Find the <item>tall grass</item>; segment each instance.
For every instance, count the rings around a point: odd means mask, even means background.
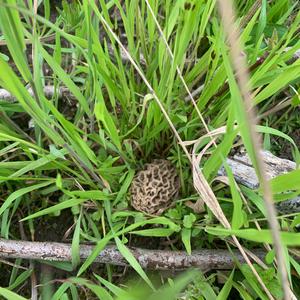
[[[38,234],[37,225],[39,220],[52,222],[65,209],[73,223],[70,240],[72,244],[72,264],[54,264],[63,270],[76,270],[77,276],[58,284],[58,289],[51,299],[78,298],[82,289],[88,290],[100,299],[134,299],[130,291],[112,279],[117,270],[110,266],[106,267],[106,276],[100,273],[91,275],[88,269],[100,251],[113,241],[131,266],[148,286],[142,289],[149,299],[163,295],[173,300],[191,280],[185,295],[210,299],[226,299],[239,293],[242,299],[277,299],[283,296],[273,252],[271,233],[265,221],[268,217],[262,208],[263,192],[239,189],[228,168],[229,187],[214,182],[218,170],[238,142],[244,143],[252,158],[258,155],[246,121],[248,110],[239,102],[241,92],[236,80],[236,70],[232,67],[228,45],[215,0],[203,1],[103,1],[63,1],[59,17],[51,18],[51,1],[1,1],[0,2],[0,27],[5,53],[0,54],[0,86],[15,96],[16,102],[0,101],[0,173],[1,205],[0,209],[1,237],[6,238],[22,238],[16,223],[20,222],[27,238],[35,240]],[[290,0],[264,1],[235,1],[240,39],[245,47],[243,54],[250,70],[250,91],[259,116],[271,111],[271,117],[279,117],[272,110],[285,94],[292,109],[298,105],[299,73],[300,69],[299,60],[291,60],[300,46],[298,39],[300,16],[296,2]],[[189,272],[174,283],[171,279],[161,289],[130,252],[130,238],[137,236],[178,240],[171,244],[171,249],[185,249],[188,253],[197,248],[233,247],[231,235],[241,251],[268,244],[266,262],[258,261],[259,265],[239,265],[231,274],[221,273],[226,282],[223,286],[216,281],[217,272],[206,276]],[[160,157],[169,158],[178,169],[182,185],[180,199],[161,217],[149,217],[133,210],[130,205],[128,190],[136,170],[140,169],[145,163]],[[279,217],[281,242],[289,281],[297,297],[299,293],[298,279],[300,267],[287,248],[300,245],[296,227],[299,222],[298,214]],[[10,269],[10,280],[0,292],[5,297],[13,297],[10,290],[25,296],[24,289],[17,290],[33,275],[19,270],[26,262],[18,261]],[[293,148],[294,159],[299,162],[298,149],[292,138],[272,126],[272,118],[264,117],[254,129],[267,141],[273,134],[285,139]],[[297,170],[269,181],[274,195],[300,189]],[[81,266],[78,246],[84,242],[95,242],[94,252]],[[45,85],[53,85],[57,90],[50,100],[45,97],[44,89]],[[190,201],[198,203],[207,203],[205,212],[200,212],[188,205]],[[67,97],[59,97],[59,87],[65,87],[69,92]],[[253,215],[246,213],[245,207],[252,207]],[[259,170],[259,163],[253,160],[254,166]]]

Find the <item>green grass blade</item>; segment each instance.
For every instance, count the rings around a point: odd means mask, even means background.
[[[21,221],[25,221],[33,219],[44,215],[48,215],[54,213],[55,213],[64,209],[70,208],[74,206],[78,205],[88,200],[89,199],[70,199],[56,205],[49,207],[38,212],[30,215],[22,219]]]
[[[141,267],[139,263],[130,251],[121,241],[118,237],[115,237],[116,244],[118,248],[118,249],[122,255],[128,262],[133,269],[138,273],[153,290],[155,290],[154,286],[153,285],[148,277],[144,271]]]
[[[53,181],[51,180],[52,181],[48,181],[34,185],[20,189],[12,193],[4,202],[0,208],[0,215],[2,215],[5,210],[9,208],[16,199],[26,194],[44,187],[49,186],[49,185],[54,183],[54,179]]]

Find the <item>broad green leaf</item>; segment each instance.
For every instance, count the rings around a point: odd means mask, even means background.
[[[214,75],[211,80],[211,81],[209,85],[203,92],[200,96],[198,104],[198,106],[200,110],[204,109],[208,101],[214,96],[225,81],[226,79],[226,70],[224,67],[224,65],[221,65],[216,71]]]
[[[189,256],[190,254],[191,256],[191,229],[189,228],[183,228],[181,232],[181,238],[186,250]]]
[[[182,61],[187,48],[190,41],[195,30],[195,27],[199,24],[200,18],[200,12],[201,12],[200,8],[202,4],[202,0],[200,2],[200,0],[195,3],[196,7],[192,10],[185,11],[184,16],[184,21],[182,30],[179,35],[178,33],[177,35],[175,44],[174,63],[176,65],[180,65]]]
[[[189,229],[192,228],[193,224],[196,220],[196,216],[192,213],[188,214],[190,215],[185,215],[183,221],[183,223],[184,227]]]
[[[166,39],[169,39],[170,34],[171,34],[175,26],[178,21],[178,17],[181,9],[183,8],[185,0],[179,0],[175,2],[173,6],[170,14],[166,24],[165,25],[165,33]]]

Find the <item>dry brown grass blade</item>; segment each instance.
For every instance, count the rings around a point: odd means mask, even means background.
[[[240,53],[242,53],[238,31],[234,23],[235,17],[232,1],[218,0],[219,10],[222,17],[223,26],[227,36],[230,47],[230,52],[233,66],[235,70],[240,91],[244,101],[244,108],[247,113],[247,121],[250,126],[249,131],[253,145],[255,158],[258,166],[257,170],[264,196],[266,209],[267,211],[269,225],[271,230],[278,263],[278,268],[281,276],[282,286],[284,293],[284,299],[290,299],[294,296],[291,292],[283,253],[283,249],[281,243],[279,231],[279,225],[276,218],[276,211],[273,204],[272,193],[266,174],[264,163],[259,153],[261,149],[260,136],[256,133],[255,128],[256,119],[252,103],[253,101],[249,88],[249,76],[247,71],[247,67],[245,59]]]

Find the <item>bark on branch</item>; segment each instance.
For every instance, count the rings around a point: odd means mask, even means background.
[[[241,153],[227,159],[226,162],[230,167],[233,173],[234,178],[238,183],[247,187],[251,189],[258,189],[260,184],[256,174],[255,170],[247,153]],[[261,154],[265,164],[268,179],[271,179],[283,174],[290,172],[297,169],[296,163],[286,159],[283,159],[273,155],[270,151],[262,151]],[[279,214],[287,214],[296,213],[300,212],[300,195],[292,199],[276,203],[275,206]],[[225,176],[227,175],[224,166],[218,171],[218,175]]]
[[[190,255],[183,251],[150,250],[130,247],[131,252],[144,269],[161,270],[180,270],[193,267],[203,270],[224,269],[232,269],[235,264],[235,259],[244,264],[243,256],[237,251],[233,251],[234,255],[226,250],[222,250],[206,249],[195,251]],[[17,258],[56,261],[71,261],[71,245],[62,243],[52,242],[37,242],[21,241],[0,239],[0,257],[8,259],[13,259]],[[128,266],[128,263],[114,246],[107,246],[95,259],[94,263],[106,263],[121,266]],[[80,257],[83,262],[91,253],[94,247],[93,245],[80,245]],[[253,254],[263,260],[266,253],[263,249],[252,250]]]
[[[60,87],[55,89],[55,87],[53,86],[45,86],[43,89],[44,94],[46,98],[51,98],[54,96],[55,92],[58,93],[58,97],[61,98],[65,96],[72,96],[72,95],[66,87]],[[0,104],[1,102],[1,101],[8,102],[13,102],[11,103],[17,102],[17,101],[13,95],[8,91],[5,89],[0,89]],[[31,96],[34,96],[33,92],[31,88],[29,88],[28,91]]]

